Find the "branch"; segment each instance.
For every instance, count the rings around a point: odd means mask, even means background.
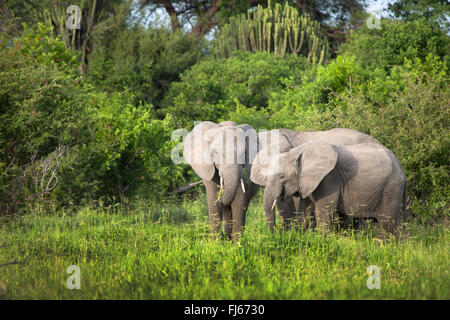
[[[202,180],[195,182],[186,184],[186,185],[179,188],[174,191],[173,192],[173,193],[178,194],[183,193],[197,185],[202,183]]]
[[[209,31],[209,30],[216,24],[210,20],[215,16],[215,15],[219,9],[222,0],[216,0],[208,11],[201,17],[199,17],[199,20],[190,33],[195,36],[198,37],[203,35]]]
[[[0,267],[9,266],[7,265],[21,264],[25,264],[25,263],[28,258],[27,256],[23,261],[18,261],[17,257],[14,261],[13,261],[2,264],[0,264]]]
[[[306,11],[304,6],[301,0],[296,0],[296,2],[298,6],[301,10],[303,14],[306,14]]]
[[[20,261],[18,261],[18,258],[14,259],[13,261],[1,264],[0,263],[0,267],[8,266],[9,265],[20,264],[24,264],[28,258],[28,255],[24,260]],[[6,241],[4,241],[0,246],[0,248],[4,248],[8,245],[6,245]]]
[[[173,6],[170,1],[171,0],[163,0],[162,3],[162,4],[169,16],[171,20],[172,30],[175,31],[181,28],[180,24],[178,20],[178,13]]]

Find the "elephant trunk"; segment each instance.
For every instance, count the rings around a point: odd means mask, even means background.
[[[222,195],[220,199],[221,203],[226,206],[230,205],[234,199],[237,191],[237,188],[240,187],[241,173],[240,167],[237,165],[228,165],[219,171],[220,174],[223,179],[223,191]]]
[[[266,187],[264,192],[264,196],[263,200],[264,204],[264,210],[266,218],[266,223],[269,228],[271,232],[273,232],[276,224],[275,209],[278,196],[273,191],[270,187]]]

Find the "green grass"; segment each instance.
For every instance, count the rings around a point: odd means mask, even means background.
[[[450,299],[449,258],[449,229],[444,226],[427,227],[416,225],[409,226],[410,237],[406,240],[392,240],[381,246],[366,232],[343,232],[326,235],[313,231],[302,233],[295,231],[271,234],[265,228],[262,205],[253,204],[248,211],[246,234],[235,244],[221,240],[210,240],[206,206],[202,198],[196,201],[162,203],[153,206],[141,204],[130,210],[118,207],[109,209],[81,209],[75,214],[27,215],[4,222],[0,228],[0,243],[6,240],[6,247],[0,249],[0,264],[18,259],[24,263],[0,267],[0,299]],[[70,265],[77,265],[81,271],[81,290],[68,290],[66,284],[69,275],[65,272]],[[372,264],[381,269],[381,289],[368,290],[366,283],[368,278],[367,269]]]

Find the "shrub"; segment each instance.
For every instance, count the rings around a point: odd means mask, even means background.
[[[222,118],[226,118],[229,112],[234,112],[237,104],[248,107],[263,108],[267,106],[271,93],[279,91],[283,88],[283,79],[290,77],[296,79],[309,67],[309,63],[302,57],[296,56],[282,57],[263,52],[258,53],[242,52],[236,52],[233,56],[227,59],[210,59],[202,61],[183,74],[180,81],[173,84],[164,101],[165,108],[161,112],[171,112],[183,125],[193,120],[207,120],[216,121]]]
[[[313,115],[317,112],[322,112],[331,106],[329,103],[335,95],[365,83],[371,78],[384,77],[384,72],[368,72],[357,62],[355,57],[350,55],[342,55],[325,66],[315,66],[311,69],[303,73],[301,79],[296,81],[292,78],[284,80],[285,88],[278,92],[273,92],[269,101],[268,109],[272,115],[271,120],[272,126],[277,127],[285,127],[295,129],[304,129],[312,125],[311,129],[316,128],[314,124],[306,124],[305,119]],[[298,116],[301,114],[301,117],[294,117],[294,114]]]
[[[65,48],[61,40],[52,38],[47,34],[51,31],[39,24],[36,31],[25,28],[23,37],[16,40],[13,46],[3,43],[0,47],[0,115],[1,122],[0,133],[0,180],[0,209],[3,214],[13,213],[17,208],[32,200],[45,198],[54,188],[59,178],[57,171],[68,146],[79,138],[79,128],[82,124],[78,115],[81,113],[80,106],[69,102],[73,97],[72,91],[77,91],[77,84],[80,79],[75,76],[76,72],[73,68],[76,64],[75,59]]]
[[[304,131],[324,130],[339,127],[353,128],[374,136],[395,153],[407,174],[412,212],[424,220],[449,217],[448,205],[449,201],[449,164],[448,160],[450,119],[448,104],[450,100],[448,85],[448,74],[446,64],[436,56],[428,55],[424,60],[417,58],[411,61],[406,58],[403,65],[396,66],[388,73],[378,68],[375,72],[366,72],[355,59],[349,56],[343,56],[332,63],[315,71],[315,78],[310,82],[305,81],[297,87],[289,87],[271,97],[269,106],[270,120],[270,127],[284,127]],[[312,97],[322,97],[320,105],[307,100]],[[320,95],[328,88],[327,95]],[[258,111],[258,116],[264,115]]]
[[[175,143],[171,141],[172,132],[175,128],[171,115],[167,115],[163,120],[155,119],[151,107],[147,105],[132,105],[133,97],[129,95],[117,94],[108,95],[104,93],[91,92],[88,96],[89,105],[85,109],[86,115],[89,115],[89,127],[92,137],[88,144],[81,148],[85,165],[96,166],[96,171],[100,173],[97,179],[100,183],[101,192],[98,196],[108,195],[122,198],[134,195],[138,189],[142,192],[146,191],[145,195],[153,197],[161,196],[176,186],[176,181],[182,179],[181,168],[174,165],[170,157],[170,152]],[[86,177],[85,181],[90,181],[89,177]],[[86,170],[86,174],[93,173]]]
[[[179,80],[179,75],[198,61],[202,55],[201,47],[196,40],[180,32],[173,33],[165,29],[146,29],[136,27],[132,29],[124,29],[112,34],[107,30],[96,34],[95,49],[89,56],[90,66],[88,77],[90,81],[98,87],[107,92],[122,91],[132,92],[136,99],[135,104],[140,101],[159,107],[162,99],[173,82]]]
[[[415,63],[407,62],[403,67],[396,67],[392,74],[384,84],[377,83],[373,86],[368,83],[368,91],[348,91],[340,95],[334,103],[336,105],[323,115],[324,123],[328,122],[330,126],[354,128],[372,135],[395,153],[401,163],[406,173],[409,186],[409,194],[412,201],[412,211],[418,216],[426,220],[445,217],[449,217],[448,207],[450,190],[448,185],[449,177],[449,170],[448,151],[450,147],[449,133],[450,119],[448,104],[450,100],[450,92],[448,88],[448,79],[441,70],[430,71],[427,66],[416,59]],[[375,103],[372,96],[380,94],[378,88],[387,87],[393,82],[397,83],[384,97]],[[378,91],[375,95],[373,91]]]
[[[33,40],[30,30],[25,30],[24,39],[18,39],[15,46],[0,45],[0,118],[2,125],[0,129],[0,210],[2,215],[12,214],[26,208],[34,210],[51,203],[62,205],[75,205],[87,200],[104,200],[125,199],[135,194],[139,189],[154,197],[164,194],[181,180],[183,167],[176,166],[171,162],[170,151],[175,142],[171,142],[171,134],[174,128],[174,121],[169,114],[163,119],[157,119],[151,106],[142,104],[134,105],[135,96],[130,93],[118,93],[110,94],[101,91],[84,81],[71,66],[72,59],[58,59],[61,50],[59,39],[45,38],[38,33],[34,34],[38,41]],[[42,44],[40,38],[46,39]]]
[[[353,54],[364,67],[368,67],[373,70],[380,68],[389,71],[393,66],[403,64],[405,58],[412,60],[417,57],[424,61],[428,54],[432,54],[445,61],[448,69],[450,66],[450,42],[447,34],[436,24],[423,18],[407,22],[383,19],[381,22],[381,29],[370,29],[365,25],[360,28],[357,32],[350,32],[349,41],[341,46],[340,52]]]

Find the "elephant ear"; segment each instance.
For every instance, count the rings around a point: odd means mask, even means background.
[[[307,198],[318,186],[323,179],[335,166],[337,162],[338,154],[331,144],[324,143],[309,143],[298,146],[289,151],[290,161],[299,161],[300,172],[299,177],[299,187],[303,199]]]
[[[220,126],[212,122],[206,121],[195,126],[191,132],[186,137],[184,141],[184,149],[183,154],[186,161],[202,179],[209,181],[214,177],[215,171],[215,167],[211,155],[210,145],[216,130]]]
[[[262,148],[258,153],[254,160],[252,165],[250,177],[251,181],[259,185],[266,186],[269,182],[272,176],[279,172],[279,166],[281,158],[289,150],[293,147],[288,140],[284,135],[278,135],[276,139],[272,140],[273,144],[270,144]]]

